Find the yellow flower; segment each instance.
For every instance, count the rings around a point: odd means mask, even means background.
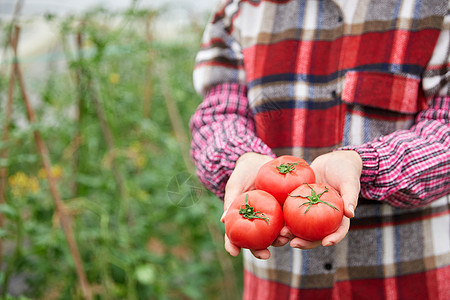
[[[148,200],[150,195],[145,191],[141,189],[138,189],[136,192],[136,198],[140,201],[146,201]]]
[[[142,143],[141,143],[138,141],[134,141],[134,143],[133,141],[129,147],[130,151],[132,151],[136,153],[139,153],[143,151],[143,147]]]
[[[27,176],[25,173],[21,172],[18,172],[8,178],[8,181],[11,186],[25,186],[27,181]]]
[[[147,163],[147,157],[142,154],[144,150],[143,144],[135,140],[128,148],[127,154],[128,156],[131,160],[136,168],[140,169],[144,168]]]
[[[109,75],[109,80],[111,84],[118,84],[120,80],[120,74],[114,72]]]
[[[27,176],[25,173],[21,172],[17,172],[9,177],[8,180],[13,196],[18,197],[26,195],[30,193],[32,194],[36,194],[39,192],[40,188],[39,183],[37,178],[33,176],[31,177]]]
[[[58,165],[56,165],[51,167],[51,174],[54,179],[58,179],[62,177],[63,171],[62,167]],[[47,173],[45,169],[43,168],[41,168],[38,172],[38,177],[41,179],[46,179],[47,177]]]
[[[147,158],[144,156],[140,154],[133,158],[134,163],[137,168],[141,169],[145,167],[147,163]]]
[[[35,177],[29,177],[28,188],[29,191],[33,194],[37,194],[39,192],[40,188],[38,179]]]

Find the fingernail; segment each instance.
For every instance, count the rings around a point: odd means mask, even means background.
[[[293,248],[298,248],[301,246],[297,243],[292,243],[291,241],[290,246]]]
[[[335,245],[335,243],[331,241],[329,241],[324,244],[322,245],[325,247],[327,247]]]
[[[351,204],[348,206],[348,210],[351,212],[352,216],[350,217],[354,217],[354,212],[355,208],[353,204]]]
[[[227,211],[225,210],[222,215],[220,219],[221,222],[224,223],[224,219]]]

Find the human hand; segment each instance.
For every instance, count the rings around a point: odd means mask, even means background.
[[[313,242],[294,237],[291,241],[290,245],[295,248],[308,249],[315,248],[321,244],[324,246],[331,246],[340,242],[346,235],[349,229],[350,223],[350,218],[354,217],[354,211],[356,207],[360,190],[360,179],[362,168],[362,159],[356,151],[348,150],[341,150],[328,153],[317,157],[311,164],[316,176],[316,181],[327,184],[336,189],[344,200],[344,216],[341,224],[337,231],[329,235],[322,240]]]
[[[220,220],[224,223],[224,217],[228,208],[236,197],[245,192],[255,189],[254,183],[257,174],[261,166],[274,158],[269,156],[251,152],[242,155],[237,162],[234,170],[229,179],[225,188],[224,205],[224,212]],[[225,249],[233,256],[237,256],[240,252],[240,248],[233,244],[225,233]],[[273,245],[276,246],[281,246],[289,242],[291,236],[282,236],[282,234],[291,234],[287,228],[283,228],[279,236],[275,241]],[[270,257],[270,253],[268,249],[261,250],[251,250],[254,256],[261,259],[267,259]]]

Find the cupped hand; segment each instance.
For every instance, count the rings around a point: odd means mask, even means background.
[[[303,249],[311,249],[320,245],[327,246],[335,245],[344,239],[350,227],[350,218],[354,217],[354,213],[357,203],[360,190],[360,179],[362,168],[362,159],[356,151],[348,150],[341,150],[328,153],[317,157],[311,164],[316,176],[316,182],[326,183],[336,189],[340,194],[344,201],[344,216],[341,224],[337,231],[329,235],[322,240],[313,242],[294,237],[289,244],[293,247]]]
[[[254,183],[257,174],[261,166],[273,159],[273,157],[256,153],[250,152],[244,154],[237,160],[235,168],[230,177],[225,188],[224,205],[224,212],[220,220],[224,223],[224,217],[228,208],[236,197],[245,192],[255,189]],[[233,244],[225,234],[225,249],[233,256],[237,256],[240,252],[240,248]],[[251,250],[254,256],[260,259],[267,259],[270,257],[270,253],[268,249],[261,250]],[[289,243],[290,237],[284,237],[280,235],[274,243],[274,245],[279,246]],[[282,230],[282,234],[286,232]]]
[[[356,207],[360,189],[360,179],[362,167],[362,160],[357,152],[350,150],[343,150],[328,153],[317,157],[311,164],[316,176],[316,182],[321,182],[329,185],[336,189],[343,198],[345,210],[343,220],[338,230],[324,238],[322,241],[317,241],[311,242],[294,236],[285,225],[282,229],[278,238],[274,241],[273,246],[277,247],[285,245],[290,241],[290,245],[295,248],[306,249],[311,249],[320,245],[327,246],[335,245],[345,238],[350,226],[350,220],[354,215],[354,211]],[[261,166],[274,158],[256,153],[246,153],[239,158],[235,168],[229,179],[225,189],[224,206],[224,212],[221,219],[222,222],[228,208],[232,201],[240,194],[254,189],[254,182],[257,174]],[[233,244],[225,234],[225,249],[233,256],[237,256],[240,252],[240,248]],[[271,256],[268,249],[261,250],[251,250],[252,254],[259,259],[267,259]]]

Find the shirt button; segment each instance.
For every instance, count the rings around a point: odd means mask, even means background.
[[[337,98],[337,93],[334,89],[331,93],[332,98],[335,99]]]

